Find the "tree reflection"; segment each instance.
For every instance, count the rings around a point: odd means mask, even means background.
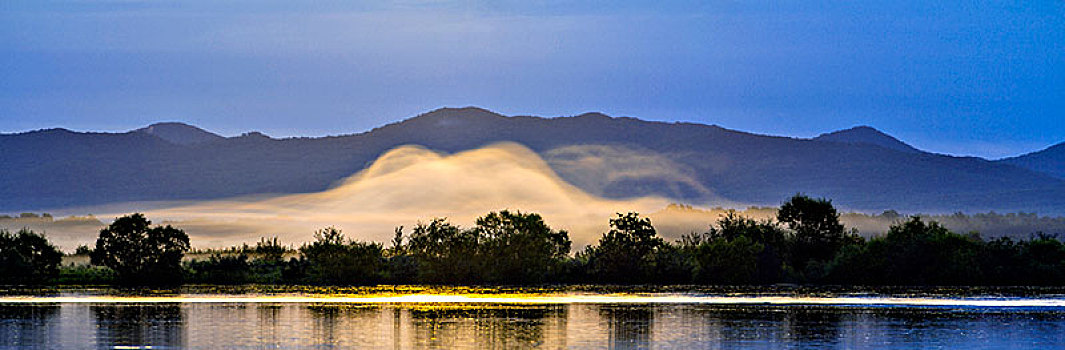
[[[653,306],[645,304],[639,305],[609,305],[599,308],[600,317],[608,325],[610,347],[616,349],[649,349],[652,338],[652,330],[654,322],[654,311]]]
[[[60,306],[56,304],[34,304],[30,305],[0,305],[0,348],[15,348],[34,347],[47,344],[49,340],[57,338]]]
[[[820,307],[811,307],[797,306],[788,308],[788,318],[790,333],[794,341],[807,344],[813,344],[826,345],[837,344],[841,338],[840,324],[842,320],[843,313],[847,311],[837,307],[830,308]]]
[[[104,304],[91,306],[97,329],[97,344],[98,348],[133,347],[145,347],[162,348],[172,347],[181,348],[185,342],[185,322],[183,313],[179,304],[143,305]]]
[[[565,332],[565,307],[555,305],[527,306],[502,305],[501,306],[454,306],[414,308],[409,311],[414,330],[411,336],[416,347],[439,348],[469,347],[512,348],[553,347],[562,346]]]
[[[361,343],[374,336],[369,328],[363,329],[369,326],[372,322],[356,327],[350,327],[351,323],[358,320],[366,320],[379,313],[379,307],[374,305],[356,304],[313,304],[306,307],[313,318],[316,341],[321,345],[335,346],[354,342]],[[367,330],[372,334],[366,334]]]

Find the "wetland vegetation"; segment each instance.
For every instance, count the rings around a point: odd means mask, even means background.
[[[1029,239],[998,238],[986,240],[976,233],[960,234],[918,217],[900,218],[886,234],[866,239],[842,225],[830,200],[797,195],[782,203],[774,220],[755,220],[730,211],[702,232],[694,232],[673,243],[660,238],[650,220],[635,213],[616,214],[598,243],[573,252],[567,231],[550,228],[539,214],[506,210],[485,214],[471,227],[458,227],[442,217],[410,228],[397,227],[390,243],[356,241],[332,226],[315,232],[315,239],[298,247],[283,246],[277,239],[262,239],[255,244],[212,250],[191,250],[188,237],[180,228],[154,225],[140,213],[120,218],[101,231],[95,247],[80,246],[74,254],[89,257],[90,264],[60,264],[62,253],[41,235],[30,230],[0,233],[0,283],[11,285],[61,285],[84,284],[149,285],[202,284],[349,285],[408,284],[462,285],[579,285],[583,284],[664,285],[765,285],[783,284],[880,286],[903,285],[936,286],[1013,285],[1038,286],[1065,286],[1065,245],[1055,236],[1038,234]],[[192,252],[197,258],[184,258]]]

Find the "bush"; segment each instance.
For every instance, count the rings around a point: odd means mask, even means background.
[[[1026,263],[1015,270],[1024,271],[1025,280],[1026,284],[1045,285],[1058,285],[1065,284],[1065,245],[1060,241],[1049,236],[1042,235],[1020,245],[1020,254]]]
[[[240,284],[248,281],[252,271],[248,260],[248,256],[244,254],[229,255],[217,254],[213,254],[206,260],[201,261],[197,260],[193,260],[187,264],[187,270],[190,275],[190,279],[196,282],[202,282],[218,284]]]
[[[757,280],[758,272],[758,257],[765,247],[745,236],[740,236],[731,240],[720,238],[715,238],[697,246],[694,253],[696,264],[696,281],[702,283],[731,284],[748,284],[753,283]]]
[[[60,268],[59,274],[54,281],[57,284],[75,284],[80,285],[103,284],[109,284],[115,281],[114,272],[108,268],[99,266],[83,265],[73,265]]]
[[[983,277],[978,259],[986,245],[977,237],[960,235],[949,231],[935,222],[925,223],[918,217],[913,217],[908,221],[891,226],[886,236],[873,239],[863,246],[844,250],[828,267],[829,278],[838,282],[889,285],[949,285],[982,284]]]

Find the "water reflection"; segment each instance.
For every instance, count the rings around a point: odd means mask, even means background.
[[[95,320],[96,328],[96,340],[101,348],[127,347],[142,348],[179,348],[185,345],[185,318],[180,304],[149,305],[137,304],[114,304],[112,305],[94,305],[90,307]]]
[[[651,333],[654,327],[654,307],[646,304],[638,305],[605,305],[599,308],[600,321],[607,326],[609,334],[608,342],[612,348],[623,349],[645,349],[650,347],[652,335]]]
[[[834,312],[830,309],[809,307],[795,307],[788,309],[787,320],[791,336],[790,340],[801,343],[816,344],[826,346],[830,346],[836,344],[840,338],[840,325],[842,316],[842,312]]]
[[[0,349],[43,348],[100,349],[116,347],[189,348],[383,348],[404,349],[461,348],[467,349],[594,348],[638,349],[655,348],[899,348],[977,348],[1000,347],[1065,348],[1065,313],[1060,309],[901,308],[887,307],[655,304],[468,304],[442,303],[408,304],[296,303],[149,303],[43,304],[0,304]]]
[[[520,305],[500,305],[490,308],[471,305],[424,305],[405,310],[410,320],[412,346],[418,348],[481,348],[485,347],[522,348],[538,347],[548,344],[559,344],[565,341],[558,336],[564,334],[566,316],[564,307],[559,305],[538,306]],[[396,323],[402,322],[402,311],[399,318]]]
[[[38,343],[40,339],[46,339],[54,337],[59,332],[58,319],[60,308],[59,304],[42,304],[31,307],[8,305],[0,305],[0,339],[3,340],[0,345],[16,347],[30,346]]]

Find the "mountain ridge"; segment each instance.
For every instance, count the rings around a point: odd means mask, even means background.
[[[476,107],[438,109],[361,133],[315,138],[274,138],[254,133],[204,143],[178,144],[144,133],[23,135],[10,134],[0,137],[0,162],[13,170],[0,181],[0,210],[48,209],[136,201],[212,199],[264,193],[305,193],[325,190],[338,181],[365,168],[384,152],[402,145],[419,145],[449,154],[502,142],[517,142],[536,152],[568,181],[575,182],[578,175],[559,164],[583,164],[564,157],[601,157],[605,155],[557,152],[561,149],[600,147],[636,166],[657,159],[676,165],[676,169],[725,200],[752,205],[772,205],[797,192],[831,198],[840,206],[858,210],[879,211],[890,209],[932,213],[960,211],[1035,211],[1046,214],[1065,214],[1065,180],[1007,164],[983,159],[901,151],[863,143],[846,143],[755,134],[705,124],[650,121],[591,112],[568,117],[506,116]],[[708,200],[701,192],[663,180],[621,179],[595,194],[610,198],[659,195],[690,204]]]
[[[1037,151],[1013,157],[1005,158],[997,161],[1003,163],[1021,167],[1049,174],[1059,178],[1065,179],[1065,141]]]

